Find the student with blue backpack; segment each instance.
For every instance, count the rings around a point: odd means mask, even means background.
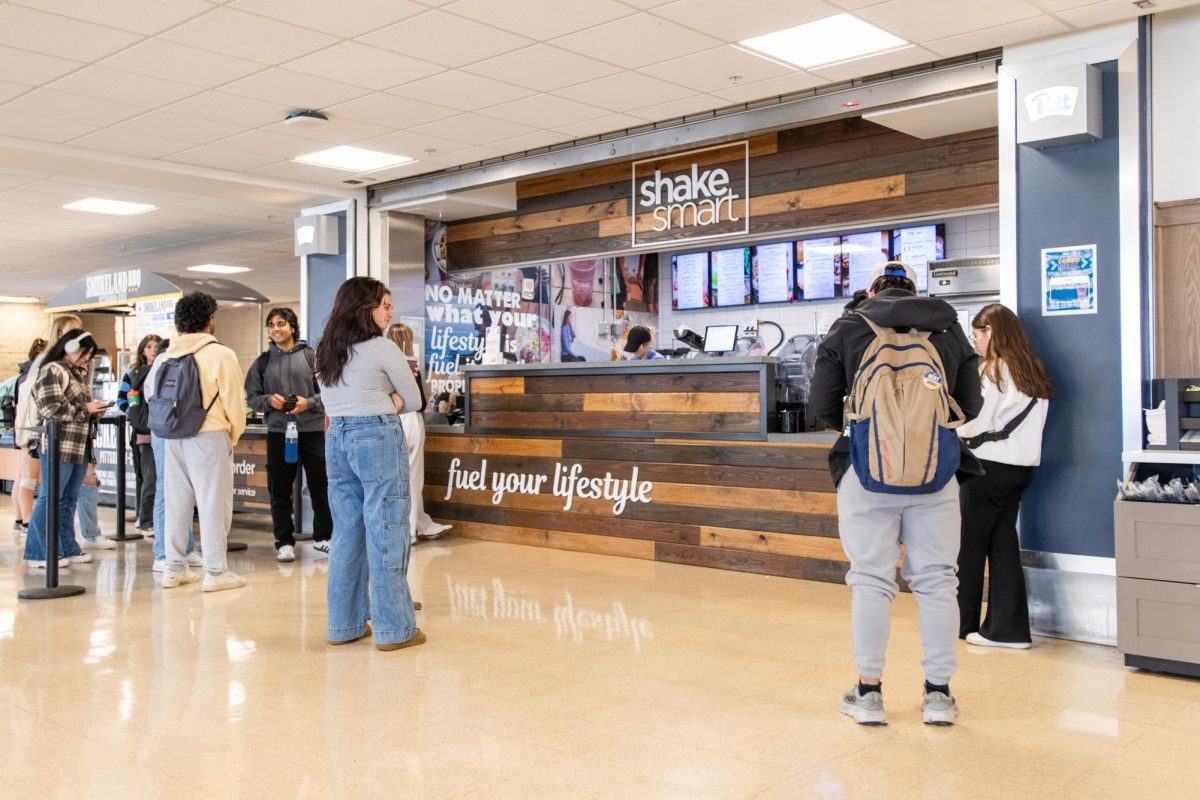
[[[830,452],[829,465],[838,493],[839,535],[851,566],[845,582],[852,588],[853,647],[859,680],[841,699],[840,711],[863,725],[887,725],[882,699],[884,656],[890,630],[890,607],[899,590],[895,571],[902,544],[905,552],[901,572],[918,602],[925,679],[921,719],[928,725],[952,725],[959,711],[948,684],[956,671],[959,622],[956,569],[960,540],[959,475],[980,475],[978,461],[959,444],[955,428],[977,415],[982,405],[977,354],[969,344],[952,307],[942,300],[916,296],[916,274],[902,262],[888,262],[873,271],[867,298],[835,322],[820,345],[809,399],[817,416],[842,434]]]
[[[204,568],[202,591],[210,592],[243,587],[246,580],[226,568],[227,537],[232,523],[233,483],[233,449],[245,428],[245,397],[240,366],[234,352],[213,337],[217,302],[207,294],[194,292],[181,297],[175,307],[176,336],[165,353],[158,356],[149,418],[151,433],[165,440],[165,538],[166,568],[162,574],[162,589],[174,588],[201,579],[187,566],[187,549],[194,507],[198,508]]]

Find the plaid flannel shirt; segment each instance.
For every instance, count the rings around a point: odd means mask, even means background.
[[[73,367],[64,362],[52,362],[41,369],[36,380],[33,395],[41,421],[54,420],[59,422],[59,449],[61,461],[69,463],[83,463],[91,436],[91,417],[86,406],[92,399],[90,388],[86,383],[87,367]],[[47,438],[43,432],[41,445],[44,453],[48,450]]]

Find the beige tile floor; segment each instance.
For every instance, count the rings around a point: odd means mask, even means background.
[[[897,601],[885,690],[891,726],[863,729],[836,713],[838,695],[854,680],[848,633],[849,590],[841,586],[457,539],[418,546],[410,572],[428,645],[384,654],[365,643],[337,649],[325,646],[325,562],[276,565],[260,519],[235,534],[252,547],[230,561],[250,582],[244,590],[205,595],[192,586],[163,593],[150,570],[150,543],[127,544],[63,575],[88,589],[78,598],[34,603],[16,600],[17,589],[45,580],[27,572],[8,534],[12,517],[5,504],[0,511],[0,776],[9,797],[332,798],[1160,798],[1200,797],[1200,682],[1131,672],[1113,649],[1039,638],[1030,652],[997,651],[961,646],[961,672],[953,686],[963,710],[959,726],[941,730],[920,725],[915,603],[907,594]]]

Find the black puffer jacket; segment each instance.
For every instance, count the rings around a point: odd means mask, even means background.
[[[809,401],[816,416],[836,430],[844,429],[844,400],[853,382],[864,353],[875,337],[867,322],[858,315],[863,314],[880,327],[931,331],[930,341],[940,355],[946,372],[947,390],[958,403],[967,419],[975,418],[982,407],[978,355],[969,343],[957,320],[957,313],[947,302],[933,298],[919,297],[904,290],[890,289],[864,301],[835,322],[819,347]],[[828,458],[834,484],[838,485],[850,464],[849,441],[844,434],[836,442]],[[958,476],[961,480],[983,474],[982,468],[970,450],[964,447]]]

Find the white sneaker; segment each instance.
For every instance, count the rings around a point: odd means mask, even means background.
[[[12,531],[13,535],[17,537],[24,537],[28,532],[28,525],[24,523],[14,521]]]
[[[888,724],[882,700],[881,691],[872,691],[863,696],[859,694],[857,683],[845,692],[842,698],[839,709],[841,713],[850,717],[858,724],[868,726],[883,726]]]
[[[199,575],[186,566],[181,572],[164,571],[162,574],[162,589],[174,588],[197,581],[199,579]]]
[[[82,552],[79,554],[69,557],[70,562],[78,564],[93,562],[94,556],[90,553],[86,552]]]
[[[929,692],[924,694],[922,705],[922,720],[924,724],[938,726],[949,726],[954,725],[959,712],[956,700],[950,695],[940,692]]]
[[[247,584],[245,578],[231,571],[228,570],[216,576],[205,574],[203,581],[202,590],[205,592],[213,592],[244,587]]]
[[[116,542],[103,536],[99,536],[94,539],[85,539],[84,546],[96,550],[110,550],[117,549],[118,545]]]
[[[295,551],[293,545],[284,545],[278,548],[275,558],[277,562],[286,563],[295,561]]]
[[[188,567],[197,568],[202,568],[204,565],[202,554],[197,549],[185,556],[185,563]]]
[[[965,641],[969,644],[980,646],[1016,649],[1028,649],[1032,646],[1030,642],[1004,642],[989,639],[976,632],[966,634]]]
[[[158,573],[162,573],[166,571],[166,559],[156,559],[153,563],[152,568],[152,572]]]
[[[427,529],[416,534],[416,538],[422,540],[430,540],[438,538],[443,534],[451,530],[453,526],[450,524],[443,524],[435,523]]]
[[[47,566],[46,560],[29,560],[27,563],[31,569],[41,570],[45,570]],[[69,569],[70,563],[70,558],[60,558],[58,562],[59,569]]]
[[[326,540],[322,541],[314,541],[312,544],[312,548],[314,556],[320,558],[327,557],[330,555],[331,545],[331,540]]]

